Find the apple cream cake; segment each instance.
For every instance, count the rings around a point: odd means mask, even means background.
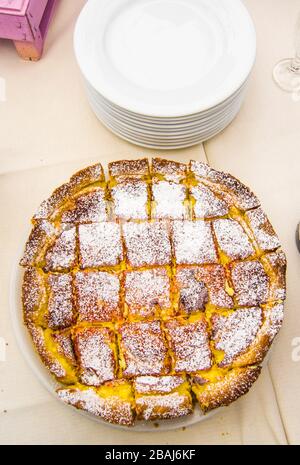
[[[24,320],[40,358],[58,382],[57,396],[64,402],[119,425],[133,425],[136,419],[151,420],[176,418],[190,414],[197,403],[204,413],[221,406],[227,406],[247,392],[260,374],[262,362],[282,324],[285,283],[286,260],[278,239],[257,198],[251,190],[231,175],[217,171],[202,162],[194,161],[187,164],[155,158],[150,165],[147,159],[117,161],[109,164],[107,177],[99,163],[77,173],[43,202],[32,219],[33,226],[20,263],[24,268],[22,297]]]

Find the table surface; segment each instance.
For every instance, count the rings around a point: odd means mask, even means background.
[[[75,21],[84,2],[68,0],[60,3],[49,32],[44,58],[38,63],[21,62],[10,41],[0,41],[0,245],[1,249],[0,288],[1,321],[0,330],[0,350],[4,344],[0,357],[0,443],[9,444],[77,444],[294,444],[300,442],[300,408],[299,393],[300,371],[300,328],[298,315],[300,259],[295,243],[295,228],[300,219],[300,192],[299,188],[300,158],[300,95],[294,97],[279,90],[272,81],[272,67],[280,59],[293,53],[293,24],[300,9],[300,0],[245,0],[257,28],[258,53],[246,100],[238,117],[224,132],[205,144],[183,150],[168,152],[155,152],[134,146],[114,136],[98,122],[87,104],[80,75],[72,52],[72,34]],[[161,433],[158,429],[146,434],[119,430],[90,421],[54,399],[38,382],[22,357],[15,340],[9,314],[9,289],[11,272],[16,263],[18,251],[28,227],[28,220],[40,202],[58,185],[68,178],[76,169],[98,160],[107,162],[113,159],[154,155],[165,156],[177,160],[199,159],[206,160],[215,168],[231,172],[251,187],[258,195],[280,237],[288,259],[288,293],[284,326],[277,339],[268,364],[249,393],[227,409],[223,410],[207,421],[182,430]]]

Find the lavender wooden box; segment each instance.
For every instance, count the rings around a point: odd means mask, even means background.
[[[0,38],[13,40],[19,55],[23,58],[29,60],[37,60],[41,57],[45,39],[55,6],[58,0],[0,0]]]

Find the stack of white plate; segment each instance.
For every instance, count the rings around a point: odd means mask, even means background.
[[[110,130],[129,141],[142,146],[164,149],[186,147],[209,139],[224,129],[237,114],[243,101],[249,76],[255,60],[256,44],[255,29],[246,8],[240,0],[88,0],[79,17],[75,29],[74,42],[76,57],[84,78],[89,102],[96,115]]]

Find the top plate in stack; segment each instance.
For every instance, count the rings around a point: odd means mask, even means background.
[[[79,16],[75,30],[74,43],[77,60],[85,80],[88,99],[95,113],[105,125],[120,136],[139,145],[156,148],[176,148],[192,145],[208,139],[224,129],[236,115],[242,104],[248,79],[255,59],[256,44],[255,33],[252,21],[245,7],[240,0],[89,0]]]

